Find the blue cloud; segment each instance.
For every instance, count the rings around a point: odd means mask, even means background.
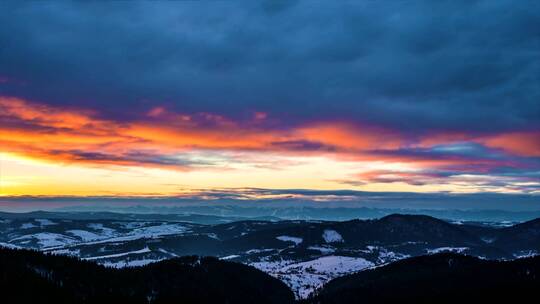
[[[540,2],[517,3],[505,0],[484,1],[418,2],[355,2],[346,4],[301,2],[229,3],[81,3],[1,2],[0,7],[0,77],[11,80],[0,82],[0,94],[18,96],[57,105],[77,105],[98,110],[102,115],[122,119],[135,119],[157,104],[182,112],[214,112],[242,119],[247,111],[261,110],[280,120],[278,127],[314,120],[335,119],[386,126],[415,133],[427,130],[462,130],[480,132],[540,128]]]

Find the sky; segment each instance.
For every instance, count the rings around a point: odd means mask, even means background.
[[[0,196],[24,196],[176,196],[243,189],[267,189],[291,196],[297,192],[284,190],[402,192],[540,194],[540,1],[356,1],[339,3],[310,1],[114,3],[0,2]]]

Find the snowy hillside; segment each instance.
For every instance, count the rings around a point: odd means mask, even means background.
[[[171,221],[142,220],[133,215],[130,220],[100,219],[25,218],[20,216],[0,219],[0,246],[12,248],[31,248],[54,254],[75,256],[104,265],[117,268],[145,265],[170,258],[189,255],[215,256],[225,260],[247,264],[264,271],[286,283],[295,293],[298,298],[304,298],[333,278],[414,256],[447,252],[457,252],[492,259],[509,259],[535,255],[540,251],[539,244],[540,226],[536,220],[504,228],[463,223],[454,224],[425,216],[393,215],[376,220],[337,222],[311,221],[243,221],[214,225],[208,225]]]

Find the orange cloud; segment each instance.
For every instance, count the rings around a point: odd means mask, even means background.
[[[396,149],[404,145],[404,140],[398,135],[390,131],[380,128],[366,127],[363,129],[342,123],[320,123],[300,128],[294,133],[300,138],[315,142],[319,142],[325,145],[337,147],[341,149],[354,151],[363,150],[392,149]]]
[[[186,165],[180,162],[177,166],[166,157],[195,149],[269,151],[290,154],[323,154],[350,161],[384,161],[413,163],[418,167],[435,167],[460,164],[484,164],[492,161],[482,159],[472,160],[461,157],[434,158],[428,154],[385,153],[413,147],[426,147],[450,141],[471,140],[480,142],[490,147],[500,148],[519,155],[540,156],[540,137],[538,132],[505,134],[472,140],[463,134],[440,134],[430,135],[413,142],[398,132],[371,126],[360,126],[339,122],[326,122],[312,123],[290,129],[264,129],[264,122],[255,124],[242,124],[219,115],[208,113],[185,114],[172,112],[163,107],[150,108],[143,120],[120,123],[116,121],[98,118],[95,112],[82,109],[63,109],[14,98],[0,97],[0,142],[3,151],[10,152],[55,162],[75,162],[87,164],[131,166],[136,165],[186,169]],[[267,114],[256,113],[255,119],[266,120]]]
[[[529,132],[518,132],[506,133],[493,136],[479,140],[484,144],[489,147],[498,148],[506,151],[510,153],[522,156],[529,157],[536,157],[540,156],[540,131],[533,131]]]
[[[68,128],[72,129],[93,126],[97,123],[88,117],[91,113],[88,111],[78,112],[55,109],[47,106],[36,104],[28,105],[30,104],[20,99],[12,98],[0,98],[0,110],[1,108],[4,116],[8,116],[15,117],[22,120],[30,122],[37,125],[58,128]]]

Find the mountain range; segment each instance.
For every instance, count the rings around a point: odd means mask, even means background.
[[[67,215],[59,213],[33,213],[29,214],[3,214],[0,218],[0,245],[4,247],[34,249],[57,255],[67,255],[115,268],[144,265],[188,255],[213,256],[223,260],[237,262],[255,267],[286,283],[294,292],[297,298],[306,298],[334,278],[412,257],[447,252],[451,252],[495,260],[509,260],[536,255],[540,249],[540,219],[507,226],[481,222],[458,222],[438,219],[429,216],[394,214],[377,219],[340,221],[308,221],[300,220],[288,221],[244,220],[219,224],[208,224],[180,221],[172,215],[163,217],[133,214],[79,214],[70,220]]]

